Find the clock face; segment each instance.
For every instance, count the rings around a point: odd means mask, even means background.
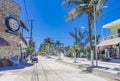
[[[9,18],[9,25],[12,29],[12,30],[16,31],[19,27],[19,25],[17,21],[15,19],[11,18],[10,20]]]
[[[5,22],[7,27],[9,30],[14,32],[18,31],[20,27],[18,21],[13,17],[10,17],[6,18]]]

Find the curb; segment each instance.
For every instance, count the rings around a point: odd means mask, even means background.
[[[55,60],[58,62],[65,65],[78,69],[82,69],[83,72],[84,70],[88,72],[93,73],[95,75],[99,75],[97,76],[108,78],[113,80],[114,81],[120,81],[120,73],[116,72],[111,72],[110,70],[97,68],[96,67],[92,67],[88,64],[83,64],[79,65],[74,63],[69,63],[62,60]]]

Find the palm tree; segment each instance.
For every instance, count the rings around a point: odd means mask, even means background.
[[[76,55],[80,49],[81,48],[77,45],[75,45],[71,47],[69,51],[74,54],[74,61],[76,64]]]
[[[88,35],[88,31],[86,29],[82,31],[81,31],[79,27],[79,30],[75,33],[79,34],[77,35],[76,36],[74,32],[70,32],[70,35],[74,38],[75,38],[78,44],[81,48],[82,48],[86,47],[84,46],[88,44],[88,37],[89,39]]]
[[[50,47],[53,41],[51,38],[46,38],[45,40],[44,38],[44,43],[46,46],[46,54],[47,52],[46,56],[47,54],[49,58],[50,54]]]
[[[27,46],[25,49],[25,50],[27,54],[27,56],[33,53],[34,52],[34,48],[30,46]]]
[[[79,31],[76,31],[77,35],[73,32],[70,32],[70,35],[74,38],[76,39],[77,43],[77,45],[79,45],[81,49],[77,55],[79,57],[80,57],[80,53],[84,53],[85,51],[85,47],[89,42],[89,40],[88,31],[85,29],[81,31],[79,27],[77,30]]]
[[[46,53],[45,48],[45,44],[43,43],[42,45],[41,43],[38,51],[39,53],[40,54],[44,55]]]
[[[58,53],[57,53],[59,57],[57,58],[60,59],[61,59],[60,46],[63,44],[58,40],[55,42],[57,50]]]
[[[88,23],[89,35],[89,39],[91,50],[93,46],[92,43],[92,32],[91,32],[94,19],[93,12],[94,14],[94,9],[93,9],[95,5],[96,7],[96,16],[99,17],[101,16],[102,12],[101,8],[100,7],[100,6],[104,6],[105,2],[109,1],[107,0],[64,0],[64,4],[67,5],[69,6],[67,7],[69,7],[73,6],[71,7],[75,9],[73,9],[69,12],[65,15],[67,16],[65,16],[67,21],[73,20],[74,18],[82,16],[83,14],[87,14],[88,16]]]

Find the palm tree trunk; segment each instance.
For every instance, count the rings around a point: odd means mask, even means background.
[[[61,59],[61,53],[59,49],[59,59]]]
[[[92,42],[92,34],[91,29],[91,25],[90,20],[91,22],[90,15],[88,13],[88,23],[89,35],[89,39],[90,45],[90,49],[91,51],[93,47]]]
[[[74,63],[76,63],[76,52],[74,55]]]
[[[48,57],[50,57],[50,44],[48,44]]]

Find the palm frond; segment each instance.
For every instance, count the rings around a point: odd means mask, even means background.
[[[64,0],[63,5],[70,7],[71,6],[75,6],[80,4],[83,3],[83,0]]]
[[[78,41],[76,42],[80,42],[80,38],[73,33],[74,32],[69,32],[70,35]]]
[[[81,6],[80,8],[78,7],[73,9],[69,12],[68,13],[67,15],[66,13],[66,21],[68,21],[72,20],[77,17],[82,15],[84,12],[83,8]]]

